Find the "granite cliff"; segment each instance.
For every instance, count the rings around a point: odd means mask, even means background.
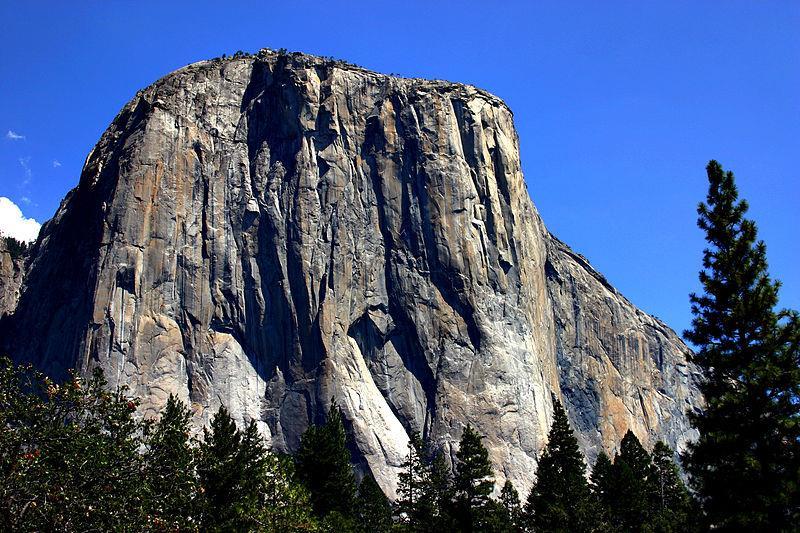
[[[613,449],[629,427],[648,445],[660,438],[679,448],[693,436],[684,412],[699,407],[696,369],[687,362],[688,349],[667,326],[634,307],[580,256],[549,234],[526,191],[511,112],[500,99],[473,87],[448,82],[389,77],[336,61],[264,50],[256,56],[200,62],[174,72],[139,93],[122,109],[86,160],[78,186],[69,193],[34,245],[16,310],[2,321],[2,349],[53,374],[102,366],[112,386],[126,385],[144,398],[143,414],[155,414],[172,392],[189,402],[200,425],[223,403],[241,420],[255,419],[275,450],[294,451],[307,424],[323,420],[333,397],[343,409],[360,469],[370,469],[392,496],[410,432],[421,431],[451,455],[467,422],[482,432],[500,482],[509,476],[523,495],[530,486],[552,413],[551,393],[563,399],[587,457]]]
[[[25,255],[24,251],[21,252],[15,244],[8,241],[0,234],[0,319],[10,313],[15,309],[19,295],[19,291],[24,277],[25,269],[24,265]]]

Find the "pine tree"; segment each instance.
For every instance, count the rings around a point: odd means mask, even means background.
[[[650,530],[667,533],[672,532],[676,533],[696,530],[695,517],[692,498],[680,476],[679,468],[672,459],[673,452],[664,442],[658,441],[653,449],[652,458],[654,473],[654,485],[653,500],[651,508]]]
[[[698,226],[705,232],[708,245],[703,254],[703,268],[699,276],[704,293],[690,295],[694,317],[691,328],[683,335],[698,348],[692,360],[704,370],[701,389],[707,404],[703,412],[689,414],[700,435],[699,439],[690,445],[684,460],[692,485],[699,494],[711,525],[725,529],[786,530],[794,528],[800,520],[800,447],[800,319],[795,311],[777,311],[779,282],[771,280],[767,267],[765,243],[758,240],[756,224],[745,217],[749,205],[739,198],[733,173],[724,171],[715,160],[706,167],[709,185],[706,201],[698,206]]]
[[[519,495],[517,491],[510,480],[506,480],[500,495],[500,503],[503,510],[503,524],[499,529],[503,532],[515,532],[523,530],[523,513]]]
[[[453,530],[454,526],[452,515],[453,501],[453,491],[451,474],[443,454],[431,452],[431,443],[424,441],[418,433],[412,433],[409,443],[409,452],[399,475],[398,492],[398,499],[395,503],[395,514],[400,530],[420,532],[437,532]]]
[[[454,480],[456,521],[461,530],[469,533],[483,530],[488,515],[489,497],[494,488],[494,483],[491,478],[492,472],[488,456],[488,452],[481,442],[482,438],[471,426],[467,425],[462,436],[456,456],[457,460],[457,466]]]
[[[428,453],[430,477],[430,490],[433,512],[430,522],[430,530],[435,532],[450,531],[454,528],[453,510],[454,490],[451,472],[443,452],[440,451],[432,454]]]
[[[609,493],[611,501],[610,512],[612,524],[625,531],[642,531],[643,525],[647,524],[651,516],[651,507],[655,490],[655,473],[650,455],[643,447],[632,431],[628,430],[622,440],[619,453],[615,458],[611,477],[613,481]]]
[[[254,422],[250,423],[244,432],[240,431],[224,406],[221,406],[211,422],[211,429],[204,428],[204,438],[198,450],[197,469],[202,494],[201,529],[213,531],[246,530],[254,528],[259,514],[260,499],[267,454]]]
[[[258,516],[259,531],[270,533],[317,531],[317,522],[313,515],[308,491],[296,478],[293,461],[290,456],[268,453],[266,457],[262,493],[260,501]]]
[[[351,464],[351,457],[347,445],[347,438],[341,411],[333,400],[326,424],[319,426],[310,426],[301,438],[301,443],[295,458],[298,476],[310,492],[312,505],[317,516],[323,518],[334,511],[345,520],[352,520],[355,515],[356,482]]]
[[[602,450],[598,456],[591,474],[590,488],[592,493],[593,507],[596,513],[596,530],[601,531],[608,531],[612,530],[611,509],[613,505],[615,487],[614,470],[613,465],[608,455]]]
[[[548,437],[548,442],[540,458],[537,473],[537,478],[529,496],[526,506],[526,519],[530,526],[537,531],[588,531],[590,516],[590,493],[585,474],[585,464],[576,439],[569,424],[567,416],[560,401],[553,397],[554,414],[552,425]]]
[[[356,503],[356,510],[358,530],[364,533],[388,533],[392,528],[392,509],[389,501],[371,474],[367,474],[362,480],[359,487]]]
[[[415,432],[411,435],[408,445],[408,454],[398,478],[398,499],[395,505],[395,513],[398,517],[398,521],[407,531],[422,531],[433,514],[433,498],[430,490],[431,486],[431,471],[425,459],[425,446],[420,434]]]
[[[149,513],[155,526],[164,529],[190,529],[193,525],[195,502],[194,498],[198,488],[194,468],[194,454],[189,441],[189,428],[191,416],[185,404],[171,394],[159,420],[153,427],[146,439],[146,451],[144,457],[144,474],[149,502]]]

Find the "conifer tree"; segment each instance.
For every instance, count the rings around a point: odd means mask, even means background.
[[[593,507],[596,513],[596,530],[601,531],[611,531],[611,509],[613,504],[615,485],[613,465],[608,455],[602,450],[598,456],[591,474],[590,483],[590,487],[592,495]]]
[[[308,491],[296,478],[293,461],[290,456],[268,453],[266,457],[262,493],[258,516],[259,531],[266,533],[317,531],[317,522],[313,515]]]
[[[425,459],[425,446],[420,434],[415,432],[411,435],[408,445],[408,454],[398,478],[398,499],[395,506],[395,513],[398,517],[398,521],[407,531],[422,531],[433,514],[433,496],[431,492],[431,471]]]
[[[389,501],[371,474],[367,474],[362,480],[359,486],[356,504],[356,510],[358,530],[364,533],[388,533],[392,528],[392,509]]]
[[[399,475],[398,492],[398,499],[395,504],[395,513],[400,530],[411,531],[426,531],[437,532],[453,530],[454,526],[452,515],[453,501],[453,490],[450,470],[442,453],[432,453],[430,443],[423,440],[419,433],[412,433],[409,443],[409,452]]]
[[[439,451],[432,455],[428,452],[429,467],[430,473],[430,490],[433,509],[433,514],[430,521],[430,530],[438,533],[442,531],[450,531],[455,527],[453,517],[453,503],[454,495],[453,482],[451,472],[443,452]]]
[[[711,526],[730,529],[781,530],[794,528],[800,519],[800,351],[800,319],[795,311],[776,311],[780,284],[769,277],[765,243],[758,240],[756,224],[745,217],[749,205],[739,197],[733,173],[724,171],[718,162],[711,160],[706,168],[709,184],[706,201],[698,206],[698,225],[705,233],[708,246],[703,253],[703,268],[699,275],[703,293],[690,295],[694,317],[691,328],[683,335],[698,348],[692,360],[702,368],[704,379],[700,386],[707,404],[702,412],[689,414],[700,434],[699,440],[689,446],[684,462],[693,486],[699,494]]]
[[[484,523],[488,520],[490,496],[494,487],[491,466],[488,456],[488,452],[481,442],[482,438],[471,426],[467,425],[461,438],[458,451],[456,455],[457,461],[454,479],[455,501],[455,518],[457,525],[461,530],[469,533],[484,530]]]
[[[548,437],[548,442],[540,458],[537,473],[537,478],[529,496],[526,506],[526,517],[530,527],[539,531],[588,531],[590,517],[590,493],[585,474],[585,464],[576,439],[569,424],[567,416],[560,401],[553,397],[554,414],[552,425]]]
[[[327,420],[323,426],[310,426],[302,436],[300,446],[295,458],[298,476],[310,492],[312,505],[317,516],[324,518],[331,512],[337,513],[343,521],[352,520],[355,515],[356,482],[351,464],[351,457],[347,445],[347,437],[341,411],[333,400]]]
[[[609,494],[611,500],[610,511],[612,525],[626,531],[641,531],[643,526],[648,523],[651,516],[651,508],[655,486],[655,473],[650,455],[643,447],[632,431],[628,430],[623,438],[620,447],[620,451],[615,458],[612,474],[612,483]]]
[[[500,495],[500,503],[504,513],[504,519],[500,531],[507,532],[513,532],[522,531],[523,527],[523,512],[519,495],[517,491],[510,480],[506,480]]]
[[[154,425],[146,440],[146,451],[144,457],[144,475],[148,493],[150,515],[156,526],[169,530],[175,529],[179,530],[192,528],[195,508],[195,495],[198,488],[195,473],[194,454],[189,441],[189,428],[191,415],[184,403],[171,394],[158,422]]]
[[[654,484],[653,501],[651,505],[650,530],[667,533],[672,532],[678,533],[696,530],[696,514],[693,508],[693,500],[680,476],[679,468],[672,459],[673,452],[664,442],[658,441],[653,449],[652,460],[654,475]]]
[[[211,429],[204,428],[204,438],[198,450],[197,470],[203,497],[200,519],[202,529],[213,531],[248,530],[255,527],[259,513],[259,504],[267,453],[253,420],[247,427],[244,432],[240,431],[224,406],[221,406],[211,422]]]

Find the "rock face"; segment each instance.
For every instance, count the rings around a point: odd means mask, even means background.
[[[0,319],[5,316],[13,313],[16,307],[19,296],[19,292],[24,276],[24,257],[18,255],[9,247],[6,239],[0,236]]]
[[[103,367],[112,386],[125,384],[144,399],[144,415],[153,415],[173,392],[192,405],[198,424],[205,423],[223,402],[240,420],[256,419],[275,450],[294,451],[307,424],[322,421],[333,397],[344,411],[360,469],[370,469],[391,496],[411,431],[427,434],[451,456],[467,422],[483,433],[500,482],[508,476],[523,494],[530,487],[552,414],[551,393],[563,399],[590,460],[603,448],[611,452],[629,427],[648,445],[661,438],[679,447],[692,436],[684,412],[698,406],[697,371],[685,361],[688,350],[668,327],[636,309],[576,254],[548,233],[526,191],[511,113],[501,100],[474,87],[437,81],[395,78],[311,56],[263,51],[257,56],[203,62],[178,70],[137,94],[115,119],[87,159],[79,183],[41,231],[16,312],[2,323],[4,348],[58,376],[70,367]]]

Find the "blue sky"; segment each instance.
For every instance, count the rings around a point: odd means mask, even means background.
[[[800,308],[800,246],[798,242],[800,184],[797,159],[800,143],[800,1],[716,1],[432,2],[309,2],[305,1],[261,2],[30,2],[1,0],[0,13],[0,195],[11,198],[27,216],[42,221],[51,217],[64,194],[76,184],[86,155],[122,105],[140,88],[182,65],[242,49],[281,48],[337,57],[383,72],[472,83],[503,97],[514,111],[528,188],[549,229],[588,259],[633,302],[679,331],[690,324],[688,293],[694,289],[704,240],[695,225],[695,205],[705,194],[704,164],[712,157],[734,171],[767,246],[772,275],[783,281],[782,304]]]

